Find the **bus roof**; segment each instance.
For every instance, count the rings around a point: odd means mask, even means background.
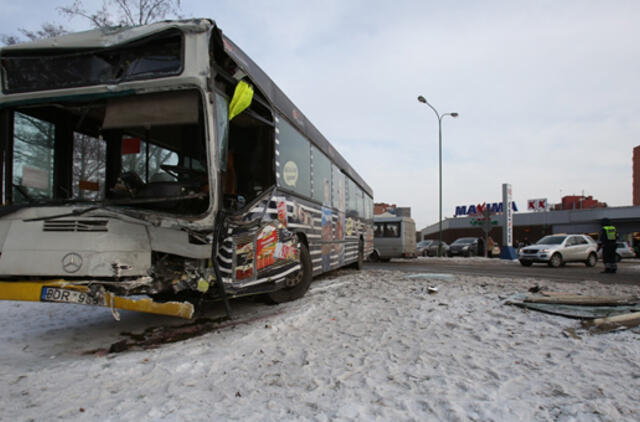
[[[178,28],[186,32],[204,32],[210,29],[214,23],[208,19],[191,19],[187,20],[166,21],[140,26],[122,26],[107,28],[99,28],[86,31],[70,33],[54,37],[1,47],[1,52],[60,49],[75,49],[108,48],[117,45],[124,44],[153,35],[171,28]]]
[[[0,57],[6,52],[31,51],[57,49],[100,49],[135,41],[172,28],[177,28],[185,32],[204,32],[213,29],[218,31],[223,41],[225,51],[258,87],[273,106],[295,126],[298,130],[306,135],[318,149],[322,151],[369,196],[373,198],[373,192],[370,187],[321,133],[297,108],[293,103],[262,69],[217,27],[213,20],[204,19],[196,19],[165,21],[142,26],[105,28],[67,34],[51,38],[25,43],[5,46],[0,49]]]

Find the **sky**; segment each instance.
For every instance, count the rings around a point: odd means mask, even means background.
[[[459,118],[442,118],[442,218],[452,218],[456,206],[502,201],[502,183],[510,183],[518,209],[525,210],[527,198],[547,198],[550,203],[559,203],[562,196],[586,194],[615,207],[632,205],[632,149],[640,144],[640,24],[640,1],[431,1],[331,0],[308,2],[285,0],[265,1],[183,0],[183,15],[213,18],[221,29],[261,66],[374,190],[374,201],[410,207],[418,229],[439,221],[438,120],[433,110],[416,100],[421,94],[441,113],[458,112]],[[54,8],[70,4],[72,0],[1,0],[0,34],[14,34],[18,28],[36,29],[44,22],[55,22],[76,30],[89,29],[86,21],[61,17]],[[83,2],[91,10],[103,2],[91,0]]]

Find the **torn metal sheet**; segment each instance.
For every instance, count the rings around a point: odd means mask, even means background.
[[[75,284],[64,279],[47,281],[28,281],[0,282],[0,300],[67,303],[100,306],[115,309],[126,310],[172,316],[188,319],[192,318],[195,310],[193,304],[186,302],[156,302],[150,298],[127,298],[115,295],[102,289],[92,289],[91,286]]]
[[[634,296],[623,297],[617,296],[587,296],[572,294],[549,294],[545,292],[541,292],[541,295],[528,295],[524,300],[525,302],[534,303],[557,304],[596,306],[609,306],[632,305],[640,303],[640,299]]]
[[[592,331],[602,333],[617,330],[623,328],[631,328],[640,325],[640,312],[634,312],[632,313],[627,313],[620,315],[604,318],[600,318],[583,322],[583,326],[590,329]]]
[[[527,301],[527,298],[531,295],[523,294],[515,294],[507,299],[504,303],[508,305],[512,305],[547,313],[571,318],[586,319],[602,318],[640,311],[640,303],[632,304],[610,306],[610,305],[599,306],[589,305],[576,305],[560,303],[538,303]]]

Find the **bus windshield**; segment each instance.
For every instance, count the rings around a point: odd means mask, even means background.
[[[208,207],[208,178],[205,137],[200,97],[197,91],[178,91],[141,95],[111,97],[88,101],[46,103],[15,108],[10,115],[13,122],[13,161],[12,198],[14,203],[32,203],[42,204],[65,201],[128,203],[135,207],[180,214],[202,214]]]

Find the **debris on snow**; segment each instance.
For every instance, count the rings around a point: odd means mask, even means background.
[[[234,306],[236,319],[224,321],[183,341],[146,348],[135,345],[125,353],[111,353],[102,358],[82,354],[81,350],[101,348],[122,340],[135,344],[160,333],[161,326],[174,336],[170,327],[181,323],[173,318],[123,311],[120,325],[99,308],[0,303],[0,316],[4,329],[0,333],[0,394],[3,398],[2,420],[59,419],[81,422],[90,415],[147,422],[165,420],[229,420],[541,420],[640,421],[640,407],[637,400],[639,334],[633,329],[606,336],[583,335],[589,331],[572,326],[579,341],[559,326],[560,318],[540,312],[522,312],[514,307],[502,307],[500,298],[527,291],[533,284],[586,296],[639,295],[640,286],[608,285],[587,281],[578,284],[539,279],[513,279],[457,274],[445,282],[407,277],[406,272],[366,270],[359,272],[344,270],[317,279],[303,299],[274,307],[253,303]],[[119,337],[124,323],[133,336]],[[428,296],[429,286],[438,286],[438,294]]]
[[[582,327],[590,328],[590,332],[607,332],[624,328],[630,328],[640,325],[640,299],[636,296],[621,296],[601,295],[595,296],[538,290],[537,294],[529,295],[517,294],[509,298],[505,303],[511,305],[566,317],[583,319]],[[562,333],[573,338],[579,339],[573,330],[567,329]]]
[[[611,317],[599,318],[583,322],[583,326],[593,332],[600,333],[608,332],[625,328],[631,328],[640,325],[640,312],[635,312],[633,313],[628,313]]]

